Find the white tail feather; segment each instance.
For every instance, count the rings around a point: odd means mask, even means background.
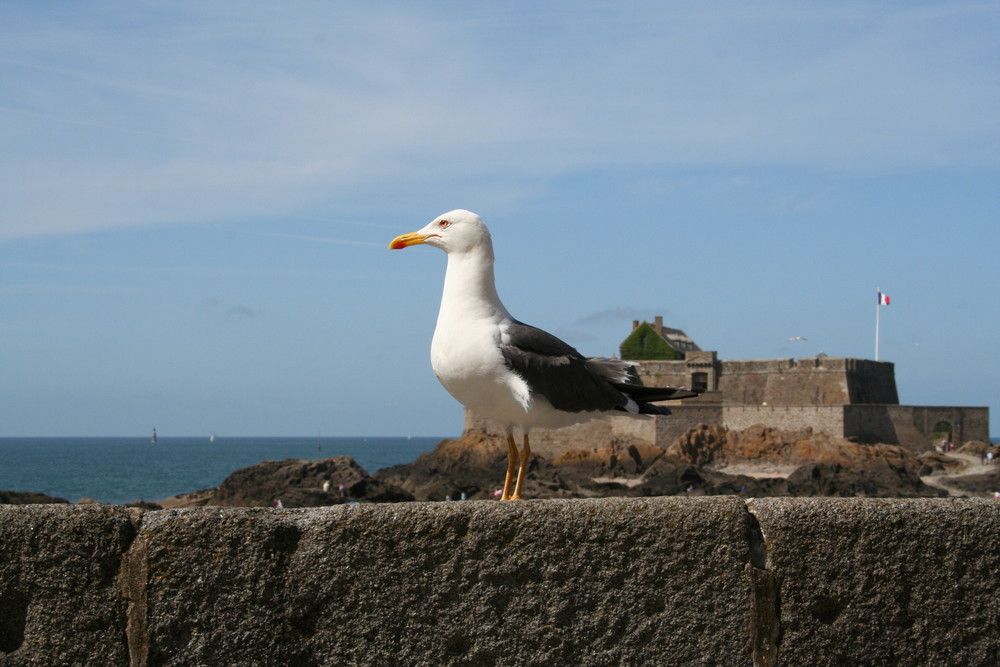
[[[636,379],[632,369],[638,365],[632,362],[615,359],[599,357],[586,359],[588,367],[602,377],[610,382],[619,383],[634,383]]]

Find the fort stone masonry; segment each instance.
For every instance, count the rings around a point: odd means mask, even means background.
[[[962,443],[971,440],[989,441],[989,408],[985,407],[900,405],[892,362],[825,356],[755,360],[720,360],[716,351],[702,350],[685,332],[665,326],[658,315],[652,323],[634,321],[632,331],[620,346],[622,359],[637,361],[639,377],[647,386],[685,386],[702,392],[698,397],[670,403],[672,414],[644,421],[621,417],[533,435],[533,449],[554,451],[584,441],[629,436],[664,448],[688,430],[703,424],[718,424],[737,431],[758,424],[785,430],[808,430],[863,442],[879,442],[902,445],[918,453],[932,448],[944,440]],[[496,431],[495,427],[466,412],[466,427]]]

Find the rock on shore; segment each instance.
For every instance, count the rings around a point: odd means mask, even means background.
[[[568,498],[618,496],[705,495],[737,494],[746,497],[793,496],[935,497],[949,495],[989,495],[1000,487],[1000,465],[969,467],[979,456],[989,444],[973,443],[951,455],[927,452],[919,456],[904,447],[882,444],[862,444],[806,430],[784,431],[759,425],[742,430],[730,430],[720,426],[702,425],[687,432],[665,450],[637,440],[620,439],[563,450],[556,458],[532,457],[523,493],[526,498]],[[206,506],[272,507],[279,498],[284,507],[310,507],[352,502],[436,501],[451,498],[486,499],[498,497],[507,466],[506,446],[501,440],[472,429],[459,439],[446,439],[411,463],[387,468],[370,475],[349,457],[303,460],[268,461],[233,472],[220,486],[141,505],[149,509]],[[39,494],[0,492],[0,503],[67,502]]]
[[[55,497],[40,493],[24,491],[0,491],[0,504],[18,505],[33,504],[61,504],[70,502],[67,499]]]
[[[691,430],[665,450],[637,441],[618,439],[594,447],[564,450],[556,459],[532,458],[524,494],[531,498],[672,495],[686,493],[701,495],[738,494],[749,496],[831,496],[932,497],[945,495],[946,491],[924,484],[918,475],[923,461],[904,447],[882,444],[864,445],[807,430],[790,432],[757,425],[742,431],[731,431],[720,426],[703,426]],[[465,493],[468,498],[492,498],[506,471],[506,449],[495,439],[475,430],[458,439],[442,441],[434,451],[421,455],[417,461],[376,472],[375,477],[410,492],[417,500],[441,500]]]
[[[338,456],[324,459],[312,460],[287,459],[280,461],[267,461],[235,471],[226,478],[219,487],[174,497],[158,503],[161,507],[169,508],[200,506],[264,507],[273,506],[279,499],[284,507],[312,507],[334,505],[353,501],[390,502],[414,500],[410,494],[372,477],[350,457]]]

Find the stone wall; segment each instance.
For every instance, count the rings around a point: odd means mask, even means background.
[[[295,510],[212,508],[148,512],[103,506],[0,506],[0,665],[100,664],[105,665],[397,665],[705,664],[750,665],[859,664],[1000,664],[1000,502],[985,500],[764,499],[663,497],[644,499],[374,504]]]
[[[723,411],[721,406],[686,405],[670,406],[672,414],[665,417],[655,417],[656,431],[656,439],[654,444],[664,448],[668,447],[672,442],[692,428],[696,428],[703,424],[723,424]]]
[[[930,440],[919,433],[909,432],[897,428],[897,420],[900,413],[910,409],[896,405],[878,406],[848,406],[842,406],[842,417],[844,433],[871,442],[882,442],[892,444],[905,444],[917,450],[923,450],[922,445]]]
[[[652,386],[692,386],[694,372],[705,372],[709,378],[708,390],[719,393],[719,400],[728,405],[788,405],[897,404],[898,400],[893,363],[858,359],[820,356],[800,359],[791,358],[756,360],[716,360],[713,353],[703,353],[689,359],[676,361],[640,361],[639,373],[643,383]]]
[[[894,368],[893,363],[858,359],[844,359],[845,368],[848,384],[849,402],[853,404],[880,404],[891,405],[899,403],[898,392],[895,381]]]
[[[648,386],[691,386],[691,375],[685,360],[667,361],[640,360],[637,369],[639,375],[643,383]]]
[[[929,446],[935,444],[929,441],[939,424],[947,424],[950,428],[949,435],[951,440],[960,443],[972,440],[989,441],[989,407],[915,406],[889,406],[889,415],[896,433],[917,432],[924,436]]]
[[[547,458],[554,458],[567,449],[595,449],[606,445],[616,439],[623,441],[637,441],[665,448],[686,432],[703,424],[721,424],[723,412],[721,406],[685,405],[671,405],[672,414],[665,417],[658,416],[649,418],[617,416],[609,417],[558,429],[532,429],[530,436],[532,452]],[[501,424],[479,416],[466,409],[464,413],[464,434],[483,432],[499,439],[505,435]],[[520,447],[520,433],[515,430],[515,437]]]
[[[944,423],[951,427],[951,439],[959,443],[974,440],[989,442],[989,409],[984,407],[912,406],[886,405],[776,406],[704,405],[685,403],[669,406],[673,414],[646,419],[617,416],[556,430],[536,429],[531,432],[532,450],[550,459],[566,448],[590,449],[605,445],[613,439],[636,440],[665,448],[685,432],[702,424],[713,425],[718,424],[734,430],[742,430],[757,424],[793,431],[807,428],[836,437],[856,438],[860,441],[903,445],[920,453],[935,446],[932,436],[935,426]],[[465,410],[465,432],[478,430],[500,437],[504,434],[501,426]]]
[[[725,406],[722,411],[723,415],[722,424],[729,429],[742,430],[757,424],[763,424],[775,428],[794,431],[809,427],[816,431],[840,437],[844,437],[844,406],[808,406],[786,406]]]

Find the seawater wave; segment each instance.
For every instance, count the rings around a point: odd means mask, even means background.
[[[233,471],[268,460],[299,459],[316,459],[342,455],[350,456],[369,473],[385,467],[414,461],[421,453],[432,450],[442,438],[432,437],[265,437],[217,437],[213,443],[207,438],[183,438],[161,437],[154,444],[147,438],[64,438],[0,438],[0,490],[37,492],[74,501],[87,497],[105,503],[123,504],[143,499],[152,501],[217,486]]]

